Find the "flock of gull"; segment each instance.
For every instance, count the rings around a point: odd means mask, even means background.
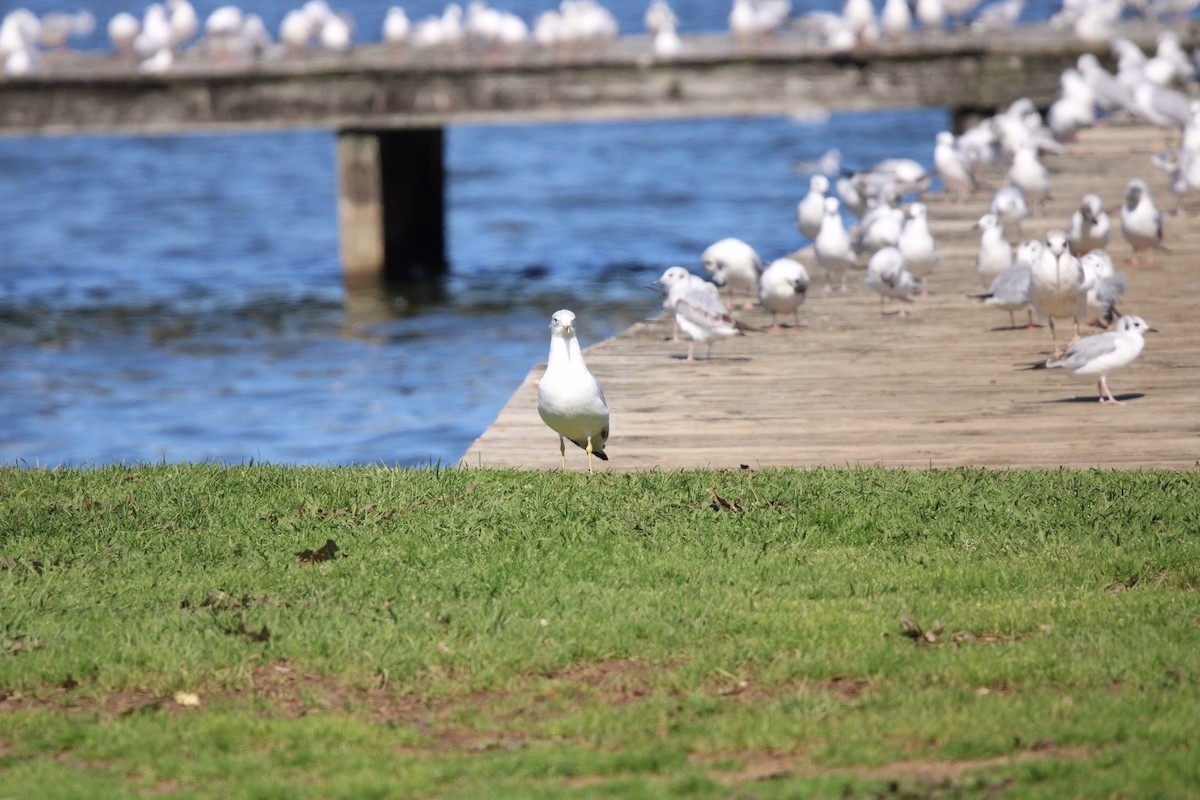
[[[940,179],[946,204],[983,192],[992,193],[988,211],[978,220],[979,242],[975,265],[981,289],[970,298],[1007,313],[1013,329],[1019,312],[1026,327],[1035,328],[1035,314],[1048,326],[1053,354],[1035,367],[1060,368],[1095,380],[1101,404],[1122,405],[1107,386],[1108,375],[1133,363],[1144,349],[1144,333],[1156,331],[1142,317],[1117,310],[1128,280],[1115,266],[1120,259],[1135,267],[1154,266],[1157,252],[1169,252],[1163,241],[1163,217],[1144,178],[1129,180],[1118,206],[1089,191],[1068,219],[1039,238],[1024,238],[1022,222],[1040,215],[1051,194],[1052,176],[1040,160],[1045,153],[1060,153],[1077,132],[1105,118],[1129,118],[1162,128],[1178,145],[1153,155],[1151,164],[1164,171],[1179,214],[1200,199],[1200,100],[1189,99],[1197,88],[1196,58],[1187,56],[1174,32],[1160,33],[1154,53],[1143,53],[1134,43],[1117,37],[1110,43],[1118,71],[1108,72],[1089,54],[1061,75],[1061,94],[1044,116],[1024,99],[956,136],[947,130],[935,136],[932,173],[912,159],[887,159],[864,171],[843,171],[837,150],[797,169],[811,173],[809,191],[796,207],[796,227],[809,244],[766,264],[752,245],[732,237],[715,242],[699,255],[704,276],[673,265],[654,282],[675,325],[675,339],[684,334],[689,342],[686,362],[696,360],[695,343],[704,343],[710,355],[713,342],[755,329],[737,318],[736,311],[761,306],[779,330],[781,316],[801,328],[799,311],[812,287],[811,268],[823,278],[822,293],[846,292],[848,275],[865,270],[863,285],[879,294],[882,314],[888,300],[910,303],[926,294],[939,265],[937,243],[929,228],[929,207],[919,198]],[[539,412],[551,428],[590,453],[602,453],[610,428],[602,390],[586,368],[575,340],[574,314],[565,309],[555,314],[547,376],[539,387]],[[988,187],[979,176],[985,167],[1002,176],[1003,186]],[[1061,344],[1055,321],[1072,325],[1072,339]],[[1129,252],[1112,250],[1117,235],[1126,243]],[[1102,330],[1085,337],[1088,325]],[[573,347],[558,342],[565,334]]]
[[[219,6],[202,21],[190,0],[166,0],[149,4],[140,15],[120,11],[106,22],[108,38],[117,53],[146,72],[167,72],[185,55],[223,63],[282,58],[315,52],[346,53],[355,46],[356,24],[349,12],[332,8],[326,0],[310,0],[286,13],[273,32],[261,16],[232,4]],[[878,13],[872,0],[845,0],[841,12],[813,11],[793,16],[792,0],[732,0],[728,15],[728,33],[741,43],[761,42],[783,31],[801,31],[820,46],[836,51],[847,51],[905,37],[915,30],[943,30],[949,23],[981,33],[1013,27],[1023,10],[1026,0],[883,0]],[[468,49],[489,52],[528,47],[560,48],[607,43],[620,35],[615,15],[595,0],[563,0],[528,22],[516,14],[490,6],[486,0],[471,0],[464,6],[452,1],[439,13],[412,20],[401,6],[389,7],[377,39],[394,48],[415,51],[455,51]],[[66,51],[70,40],[91,37],[98,22],[90,12],[52,12],[40,17],[25,8],[15,8],[0,21],[0,64],[5,75],[18,76],[36,71],[46,57]],[[1052,25],[1088,42],[1107,42],[1114,36],[1117,24],[1130,12],[1146,17],[1184,20],[1200,0],[1064,0],[1061,10],[1050,19]],[[666,0],[651,0],[643,18],[654,58],[669,59],[685,53],[688,45],[678,34],[679,19]]]

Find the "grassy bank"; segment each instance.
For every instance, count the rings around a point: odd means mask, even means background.
[[[760,797],[827,796],[1184,797],[1200,784],[1200,472],[771,471],[596,475],[496,472],[167,465],[83,471],[0,470],[0,797],[562,797]]]

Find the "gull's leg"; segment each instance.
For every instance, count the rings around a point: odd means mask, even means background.
[[[564,437],[560,433],[560,452],[562,460],[562,469],[564,472],[566,468],[565,459],[565,441]]]
[[[1016,329],[1015,320],[1015,315],[1013,311],[1010,311],[1010,329]]]
[[[1118,400],[1113,396],[1106,383],[1106,376],[1102,375],[1097,383],[1101,393],[1099,402],[1106,404],[1123,405],[1124,403]]]
[[[1081,339],[1080,330],[1079,331],[1080,325],[1079,320],[1076,318],[1074,321],[1074,336],[1068,344],[1068,349],[1073,346]]]
[[[1057,346],[1056,333],[1053,318],[1053,316],[1047,316],[1052,337],[1052,341],[1054,348],[1052,358],[1056,358],[1060,357],[1062,353]]]
[[[694,339],[689,342],[689,347],[688,354],[685,361],[690,362],[694,361]]]
[[[588,472],[590,476],[593,472],[592,463],[592,458],[593,448],[591,435],[589,434],[587,438],[587,444],[585,449],[588,457]]]

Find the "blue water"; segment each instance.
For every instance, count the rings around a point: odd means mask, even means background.
[[[838,146],[850,167],[894,156],[931,162],[934,134],[949,124],[943,110],[929,110],[839,114],[818,120],[767,118],[449,128],[447,136],[450,275],[442,285],[400,293],[347,293],[338,262],[333,133],[325,131],[206,136],[0,139],[0,463],[50,466],[185,461],[422,465],[454,462],[491,421],[531,367],[546,356],[549,316],[560,307],[577,311],[585,345],[659,312],[658,296],[643,287],[674,263],[697,269],[700,251],[725,235],[746,239],[768,260],[800,246],[793,212],[808,183],[791,165]],[[673,2],[686,31],[724,28],[727,3]],[[334,3],[355,13],[364,37],[374,36],[387,4],[361,1]],[[640,30],[644,2],[609,2],[627,31]],[[263,0],[251,6],[274,25],[289,5]],[[101,21],[131,5],[105,1],[90,6]],[[530,18],[550,3],[498,3]],[[404,3],[412,17],[439,10],[441,3]],[[39,1],[27,4],[37,12],[65,6]],[[203,13],[218,4],[196,3]]]

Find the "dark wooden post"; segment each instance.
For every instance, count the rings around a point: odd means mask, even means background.
[[[337,143],[341,253],[345,280],[351,284],[424,281],[439,277],[446,269],[444,136],[442,128],[370,130],[340,130]]]

